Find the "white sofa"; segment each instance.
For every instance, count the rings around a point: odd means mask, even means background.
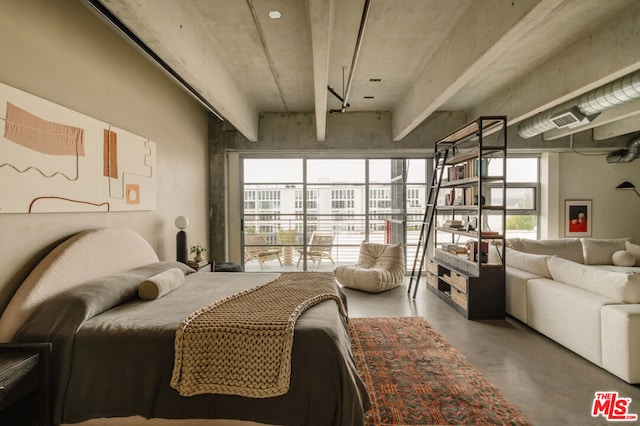
[[[509,239],[505,248],[506,266],[506,312],[521,321],[590,361],[630,383],[640,383],[640,246],[627,239],[591,239],[564,238],[548,240]],[[495,260],[499,253],[498,247],[494,247],[489,255]]]

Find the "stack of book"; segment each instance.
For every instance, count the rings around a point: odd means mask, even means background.
[[[207,265],[208,265],[209,262],[206,260],[198,261],[192,260],[188,260],[187,263],[187,265],[196,270]]]

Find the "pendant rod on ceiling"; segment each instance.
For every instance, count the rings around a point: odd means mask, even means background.
[[[348,106],[348,99],[352,84],[356,66],[357,61],[360,51],[364,33],[366,25],[368,18],[370,6],[370,0],[365,0],[363,11],[355,47],[348,79],[341,108],[341,112],[345,112],[345,111]]]

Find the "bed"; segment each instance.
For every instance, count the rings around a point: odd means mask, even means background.
[[[119,228],[102,228],[79,233],[64,241],[43,259],[19,288],[0,318],[0,342],[51,342],[53,346],[52,361],[53,418],[55,423],[118,424],[146,424],[144,419],[167,419],[167,423],[202,424],[235,421],[265,424],[287,424],[348,425],[363,424],[365,411],[370,407],[369,398],[353,362],[345,317],[341,314],[339,304],[332,300],[321,301],[301,313],[295,323],[291,353],[289,389],[284,395],[269,397],[250,397],[230,394],[204,393],[183,397],[170,384],[174,368],[176,331],[190,315],[220,301],[262,286],[277,279],[281,274],[267,273],[242,273],[196,272],[178,262],[161,262],[147,241],[131,230]],[[162,297],[147,301],[141,299],[137,292],[140,282],[170,269],[184,271],[184,283]]]

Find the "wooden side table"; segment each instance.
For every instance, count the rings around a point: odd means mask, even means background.
[[[15,425],[51,425],[50,377],[50,365],[51,343],[35,343],[33,344],[0,344],[0,424]]]

